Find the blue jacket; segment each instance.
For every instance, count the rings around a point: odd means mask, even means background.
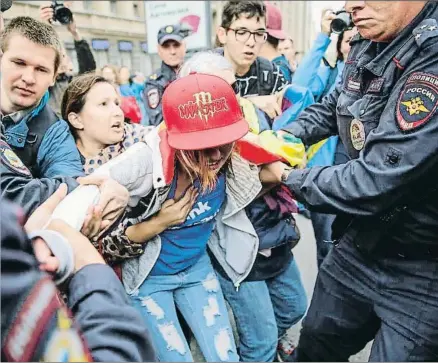
[[[79,152],[76,146],[68,125],[64,120],[59,119],[50,126],[41,137],[41,142],[35,156],[35,165],[25,165],[33,171],[33,176],[39,178],[50,178],[58,176],[66,176],[75,177],[84,176]],[[44,109],[49,107],[47,104],[49,96],[48,91],[38,105],[31,112],[26,114],[21,120],[15,122],[8,116],[4,116],[2,120],[5,130],[5,140],[17,155],[25,162],[22,156],[26,148],[32,147],[32,141],[29,134],[29,123],[36,118]]]
[[[131,84],[124,84],[119,86],[120,93],[124,97],[132,96],[135,97],[142,114],[141,124],[145,126],[149,126],[149,119],[144,102],[143,97],[143,93],[145,86],[144,84],[139,84],[134,82]]]
[[[331,40],[327,34],[319,33],[312,48],[305,56],[294,73],[294,84],[309,88],[314,96],[315,100],[320,100],[325,93],[330,94],[342,78],[342,72],[344,68],[344,61],[337,61],[336,70],[326,65],[321,65],[321,62],[330,44]],[[316,147],[317,149],[311,153],[308,162],[308,167],[317,166],[328,166],[333,165],[335,156],[336,147],[338,143],[338,136],[332,136]]]
[[[285,58],[284,54],[273,59],[272,62],[278,66],[283,74],[285,79],[289,85],[292,83],[292,78],[293,72],[286,57]]]

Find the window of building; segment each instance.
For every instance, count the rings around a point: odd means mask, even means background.
[[[139,7],[137,3],[133,3],[133,13],[135,17],[140,17]]]
[[[110,3],[110,10],[112,14],[116,14],[117,12],[117,1],[115,0],[111,0]]]
[[[83,8],[86,10],[92,10],[92,1],[88,0],[84,0],[83,3]]]
[[[109,55],[108,51],[110,47],[110,43],[109,40],[105,39],[92,39],[91,44],[91,46],[93,50],[95,60],[98,68],[100,68],[109,63]]]

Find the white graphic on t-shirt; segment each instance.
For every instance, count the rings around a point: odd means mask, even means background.
[[[197,207],[194,207],[189,214],[189,215],[187,218],[187,220],[189,220],[193,219],[198,216],[199,216],[208,211],[212,209],[211,208],[208,204],[208,200],[207,202],[199,202],[197,203]]]

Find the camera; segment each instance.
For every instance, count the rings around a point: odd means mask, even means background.
[[[344,10],[341,10],[335,13],[336,17],[331,23],[331,29],[332,33],[339,34],[340,34],[345,31],[345,30],[350,29],[353,27],[353,22],[350,14],[348,13]]]
[[[1,0],[1,11],[2,13],[7,11],[12,5],[12,0]]]
[[[73,15],[71,11],[67,8],[64,6],[63,2],[59,2],[55,0],[53,0],[52,3],[51,7],[53,8],[54,12],[53,20],[58,22],[64,25],[66,25],[70,24],[73,20]]]

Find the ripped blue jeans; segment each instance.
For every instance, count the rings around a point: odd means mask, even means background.
[[[185,338],[177,318],[176,307],[178,308],[190,327],[206,360],[210,362],[230,361],[235,362],[239,361],[227,311],[221,288],[206,252],[196,264],[184,271],[175,275],[149,276],[137,291],[131,295],[134,305],[138,308],[145,320],[160,361],[173,362],[193,361],[189,346]]]

